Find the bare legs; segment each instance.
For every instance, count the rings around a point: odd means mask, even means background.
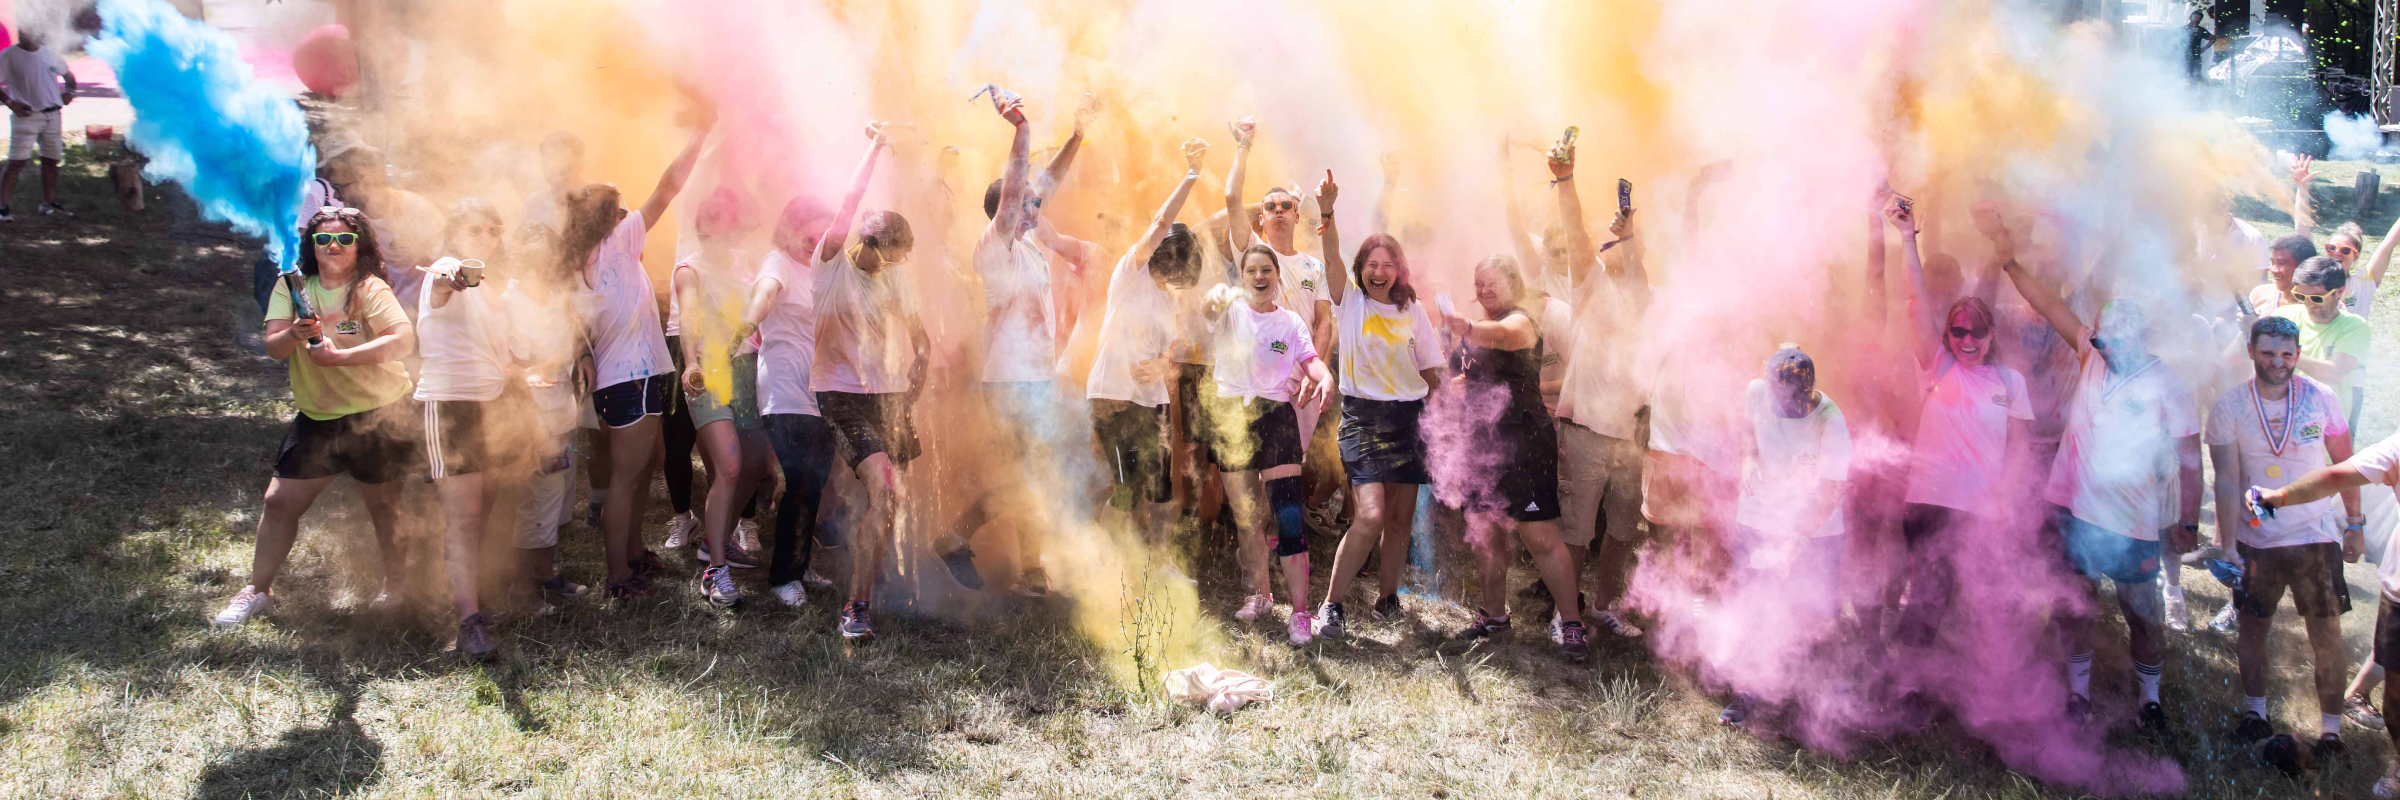
[[[1496,609],[1506,611],[1506,573],[1510,552],[1506,546],[1506,537],[1512,530],[1526,547],[1557,605],[1558,612],[1565,620],[1580,620],[1582,613],[1577,601],[1576,581],[1567,550],[1552,521],[1516,522],[1502,512],[1479,512],[1467,513],[1470,541],[1474,544],[1480,573],[1480,602],[1484,614]]]
[[[1418,484],[1378,484],[1353,486],[1356,505],[1354,516],[1337,549],[1336,563],[1330,577],[1326,602],[1341,602],[1349,593],[1351,580],[1362,567],[1371,551],[1378,555],[1379,598],[1397,594],[1415,517]]]
[[[608,442],[608,493],[602,509],[603,542],[607,561],[608,582],[612,585],[627,583],[633,576],[632,562],[637,553],[645,549],[639,534],[639,525],[648,502],[648,485],[658,463],[661,417],[651,415],[625,427],[609,429],[603,433]]]

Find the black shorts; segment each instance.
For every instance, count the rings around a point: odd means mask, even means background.
[[[1232,472],[1261,470],[1301,463],[1303,451],[1296,410],[1291,404],[1262,398],[1245,402],[1240,398],[1219,398],[1216,422],[1231,434],[1223,441],[1216,442],[1211,455],[1221,471]]]
[[[817,393],[821,414],[833,431],[837,453],[846,465],[853,468],[876,453],[884,453],[895,466],[908,464],[921,454],[921,446],[915,433],[908,405],[909,393],[864,394],[826,391]]]
[[[592,394],[594,412],[605,425],[612,428],[624,428],[640,422],[642,418],[667,413],[679,376],[672,374],[662,374],[613,384],[595,390]]]
[[[421,423],[414,400],[405,398],[375,409],[328,420],[318,420],[297,413],[274,461],[273,476],[291,480],[307,480],[347,474],[362,484],[384,484],[408,476],[420,462]]]
[[[531,447],[509,447],[508,437],[531,430],[532,421],[516,395],[505,394],[490,401],[423,401],[424,451],[429,477],[435,480],[482,472],[509,464],[533,452]]]
[[[1091,406],[1094,430],[1114,487],[1119,490],[1131,489],[1134,495],[1152,503],[1163,503],[1171,499],[1171,485],[1163,439],[1165,413],[1163,408],[1146,407],[1132,402],[1106,399],[1092,399]]]
[[[2351,609],[2347,583],[2342,573],[2342,549],[2340,544],[2321,543],[2256,549],[2246,544],[2237,544],[2237,551],[2246,566],[2237,596],[2242,614],[2258,618],[2270,618],[2288,590],[2299,616],[2306,618],[2337,617]]]
[[[1196,459],[1211,461],[1215,436],[1212,419],[1214,392],[1213,367],[1205,364],[1177,363],[1178,377],[1175,401],[1182,410],[1182,432],[1185,438],[1195,449]]]
[[[1430,482],[1418,423],[1425,405],[1424,400],[1384,401],[1345,396],[1342,400],[1338,439],[1342,463],[1352,485],[1377,484],[1424,484]]]
[[[1946,552],[1951,546],[1943,543],[1948,531],[1974,524],[1973,515],[1945,506],[1931,504],[1909,503],[1904,506],[1901,527],[1903,539],[1910,552],[1920,552],[1929,547]]]
[[[1520,522],[1552,521],[1561,518],[1561,504],[1558,489],[1558,441],[1554,423],[1547,418],[1535,420],[1504,420],[1494,428],[1489,446],[1501,450],[1502,471],[1491,489],[1475,493],[1461,506],[1465,511],[1502,512]]]
[[[2400,605],[2378,592],[2380,600],[2374,631],[2372,658],[2374,663],[2389,670],[2400,670]]]

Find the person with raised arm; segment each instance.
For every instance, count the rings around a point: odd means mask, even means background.
[[[2202,487],[2197,411],[2191,388],[2151,352],[2149,327],[2143,307],[2122,297],[2104,305],[2095,324],[2086,324],[2051,287],[2046,286],[2015,258],[2014,238],[2003,227],[1992,237],[2001,269],[2028,304],[2074,348],[2081,362],[2081,378],[2067,409],[2067,426],[2044,491],[2053,519],[2045,530],[2058,537],[2072,567],[2088,580],[2088,592],[2096,598],[2100,580],[2111,580],[2129,632],[2131,656],[2142,695],[2139,724],[2155,733],[2164,732],[2168,719],[2159,699],[2164,643],[2164,595],[2156,585],[2163,552],[2187,551],[2196,543]],[[2065,622],[2069,645],[2067,715],[2078,723],[2091,719],[2092,618],[2080,615]]]
[[[1589,652],[1571,555],[1559,535],[1558,448],[1556,423],[1540,397],[1539,374],[1545,342],[1539,327],[1521,306],[1529,296],[1518,266],[1508,256],[1492,256],[1476,266],[1473,289],[1485,319],[1473,322],[1441,308],[1442,323],[1462,342],[1465,358],[1460,378],[1467,407],[1496,411],[1487,419],[1470,420],[1472,440],[1492,451],[1486,460],[1498,468],[1491,474],[1467,475],[1462,507],[1468,525],[1467,540],[1477,554],[1481,593],[1475,620],[1460,638],[1485,638],[1505,631],[1512,622],[1506,606],[1506,571],[1511,560],[1507,539],[1513,533],[1530,552],[1561,621],[1559,643],[1569,661],[1582,662]]]
[[[1296,412],[1300,406],[1322,406],[1332,380],[1300,315],[1277,304],[1283,284],[1278,257],[1270,244],[1254,243],[1241,253],[1241,282],[1216,290],[1205,310],[1215,324],[1215,376],[1222,435],[1215,451],[1237,519],[1241,560],[1252,592],[1235,616],[1246,622],[1271,612],[1274,603],[1265,538],[1270,519],[1276,534],[1274,550],[1294,605],[1287,630],[1294,645],[1305,645],[1316,637],[1313,616],[1307,609],[1310,564],[1300,482],[1302,451]]]
[[[1960,549],[1959,537],[2000,531],[2007,521],[2006,498],[2017,496],[2012,487],[2023,469],[2033,411],[2023,374],[1996,361],[1996,312],[1985,299],[1970,294],[1956,299],[1942,314],[1935,313],[1919,248],[1919,229],[1912,209],[1894,200],[1884,210],[1890,226],[1899,232],[1910,323],[1915,328],[1914,352],[1923,400],[1912,451],[1900,528],[1908,559],[1898,589],[1910,597],[1898,626],[1898,640],[1921,648],[1934,642],[1958,588],[1953,554]],[[1879,251],[1883,232],[1876,230],[1870,238]]]
[[[1277,304],[1299,314],[1315,342],[1332,342],[1332,306],[1326,291],[1327,266],[1316,256],[1302,251],[1297,242],[1304,198],[1299,187],[1272,186],[1263,193],[1256,216],[1244,213],[1241,201],[1249,155],[1256,137],[1256,123],[1247,117],[1232,124],[1237,147],[1226,185],[1229,247],[1239,261],[1253,244],[1265,243],[1275,251],[1282,283]],[[1321,522],[1329,520],[1326,505],[1337,483],[1321,480],[1307,491],[1303,502],[1307,514]],[[1296,408],[1303,460],[1314,441],[1323,409]]]
[[[1145,544],[1164,544],[1171,513],[1172,492],[1164,434],[1165,415],[1175,368],[1170,358],[1175,342],[1176,296],[1196,283],[1204,256],[1203,245],[1190,227],[1175,221],[1199,176],[1207,142],[1192,138],[1181,145],[1188,170],[1152,219],[1141,239],[1118,260],[1109,277],[1099,331],[1099,343],[1087,377],[1086,390],[1095,436],[1111,486],[1108,504],[1117,514],[1126,515]]]
[[[1060,295],[1079,285],[1096,246],[1061,234],[1047,224],[1041,210],[1083,147],[1085,123],[1095,110],[1088,100],[1075,116],[1075,128],[1038,177],[1029,177],[1030,128],[1021,99],[1005,94],[994,97],[995,111],[1015,129],[1004,175],[987,186],[983,205],[989,222],[973,250],[972,264],[982,284],[986,310],[981,388],[1001,422],[1004,452],[1015,456],[1014,462],[982,472],[988,477],[979,495],[953,519],[934,546],[956,581],[970,589],[982,590],[984,583],[969,546],[972,535],[989,521],[1003,516],[1016,519],[1019,573],[1012,583],[1017,591],[1039,595],[1048,591],[1037,531],[1056,529],[1067,513],[1065,507],[1036,497],[1026,479],[1028,473],[1067,474],[1058,458],[1067,452],[1070,398],[1055,380],[1058,342],[1069,329]]]
[[[812,197],[796,196],[784,206],[772,235],[773,249],[766,255],[752,286],[742,321],[757,358],[757,398],[770,445],[783,471],[783,496],[776,506],[775,530],[770,540],[768,582],[772,595],[787,607],[799,608],[805,601],[823,491],[831,476],[834,438],[810,385],[818,326],[813,257],[834,213]]]
[[[665,413],[677,380],[672,357],[667,348],[652,284],[640,261],[644,239],[684,187],[714,122],[711,116],[663,172],[653,191],[638,210],[625,210],[617,187],[604,183],[587,184],[564,194],[558,266],[561,276],[580,276],[583,289],[594,295],[590,324],[594,412],[607,427],[609,487],[601,514],[609,597],[622,602],[656,595],[651,579],[665,573],[664,562],[644,545],[639,529],[660,454],[660,416]]]
[[[1343,464],[1355,494],[1355,514],[1338,547],[1326,598],[1316,614],[1319,636],[1339,639],[1345,634],[1345,597],[1370,554],[1379,555],[1377,600],[1371,606],[1378,619],[1391,620],[1403,613],[1398,596],[1421,485],[1429,482],[1420,419],[1443,360],[1439,332],[1411,283],[1408,261],[1399,240],[1384,232],[1368,236],[1345,267],[1334,212],[1338,189],[1329,169],[1315,199],[1325,218],[1320,234],[1336,316],[1334,327],[1340,352],[1339,389],[1343,395],[1339,439]]]
[[[421,420],[410,395],[414,384],[400,360],[415,349],[414,329],[385,277],[380,248],[364,215],[356,209],[326,207],[309,218],[300,232],[301,302],[314,316],[299,315],[289,280],[277,286],[264,316],[264,346],[268,357],[286,362],[297,412],[277,454],[259,518],[249,583],[211,620],[217,628],[238,626],[270,611],[276,599],[271,591],[296,539],[300,519],[338,475],[347,474],[358,482],[383,561],[382,587],[372,604],[378,610],[397,606],[403,594],[404,564],[397,533],[402,480],[415,466]]]
[[[925,382],[930,347],[906,273],[901,272],[916,244],[909,222],[894,210],[859,212],[879,155],[892,146],[885,123],[872,123],[866,131],[871,143],[841,204],[818,243],[812,287],[818,320],[810,382],[843,462],[866,488],[868,504],[865,518],[851,543],[848,600],[836,629],[844,639],[867,640],[875,636],[869,608],[887,549],[894,546],[893,523],[904,489],[902,470],[922,452],[912,420],[912,407]]]
[[[708,492],[695,555],[705,565],[697,579],[704,598],[718,607],[738,607],[742,598],[729,570],[755,568],[756,527],[743,519],[737,528],[736,514],[754,513],[757,491],[768,474],[771,447],[757,401],[757,357],[747,346],[745,321],[739,315],[750,298],[755,272],[733,254],[733,244],[743,228],[740,196],[722,188],[701,202],[692,224],[701,249],[675,266],[669,279],[681,323],[674,339],[680,350],[683,418],[709,466]],[[690,458],[688,447],[680,455],[671,445],[666,461],[683,468],[683,478],[669,477],[670,488],[680,481],[688,491]],[[707,379],[706,365],[724,363],[724,386]]]

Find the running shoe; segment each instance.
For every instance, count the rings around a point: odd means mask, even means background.
[[[1640,638],[1644,633],[1643,629],[1626,620],[1621,611],[1614,609],[1602,611],[1598,616],[1597,621],[1600,627],[1619,637],[1626,638]]]
[[[2313,752],[2320,766],[2327,760],[2341,756],[2346,753],[2346,747],[2338,733],[2322,733],[2318,739]]]
[[[0,205],[0,222],[9,222],[15,220],[8,206]]]
[[[1372,613],[1377,620],[1386,621],[1398,619],[1403,616],[1404,612],[1398,594],[1384,596],[1376,601],[1372,609]]]
[[[1561,642],[1562,652],[1571,663],[1584,663],[1588,657],[1589,653],[1586,628],[1581,621],[1568,621],[1561,625]]]
[[[246,585],[230,603],[212,618],[213,627],[226,628],[240,626],[268,612],[274,604],[274,596]]]
[[[711,604],[725,608],[734,608],[739,606],[741,598],[740,593],[731,576],[731,569],[727,567],[709,567],[701,572],[699,579],[702,593]]]
[[[1248,597],[1242,607],[1236,611],[1234,615],[1236,619],[1245,622],[1254,620],[1272,609],[1274,602],[1272,596],[1268,594],[1255,594]]]
[[[2277,769],[2290,778],[2296,779],[2302,776],[2303,768],[2299,755],[2299,749],[2296,739],[2288,734],[2277,734],[2258,743],[2257,750],[2261,761]]]
[[[2094,712],[2090,699],[2084,695],[2076,694],[2071,692],[2065,704],[2065,715],[2070,723],[2078,726],[2089,725],[2094,718]]]
[[[773,588],[772,592],[776,599],[788,607],[799,608],[803,606],[806,600],[806,590],[801,581],[790,581]]]
[[[759,536],[759,525],[755,520],[748,518],[742,518],[737,521],[735,532],[738,546],[748,552],[755,553],[764,551]]]
[[[872,640],[875,636],[870,617],[868,601],[853,601],[845,610],[841,616],[837,629],[843,638],[854,640]]]
[[[819,573],[812,566],[803,571],[801,582],[808,588],[815,591],[829,591],[833,586],[833,582]]]
[[[1295,645],[1308,645],[1314,638],[1314,623],[1312,615],[1303,610],[1295,609],[1289,621],[1288,630],[1291,642]]]
[[[1719,717],[1720,724],[1731,726],[1744,725],[1754,717],[1756,712],[1756,699],[1748,694],[1737,693],[1721,711]]]
[[[2385,720],[2379,709],[2366,698],[2356,695],[2350,695],[2345,700],[2344,716],[2353,722],[2371,730],[2384,730]]]
[[[699,526],[698,520],[692,512],[685,512],[676,515],[670,519],[668,526],[668,535],[663,547],[671,550],[683,548],[695,544],[699,537],[695,535]]]
[[[637,573],[625,581],[609,585],[607,591],[610,599],[617,601],[629,601],[653,597],[658,593],[657,588],[646,578]]]
[[[1323,638],[1337,640],[1345,637],[1343,604],[1332,602],[1321,604],[1317,617],[1319,621],[1315,634]]]
[[[482,614],[478,613],[467,617],[460,622],[455,646],[457,652],[471,659],[481,661],[490,659],[498,648],[492,640]]]
[[[2189,631],[2190,625],[2190,615],[2182,587],[2174,585],[2166,585],[2162,590],[2164,597],[2164,613],[2166,625],[2170,630],[2180,633]]]
[[[2227,602],[2218,613],[2214,615],[2208,624],[2210,630],[2223,635],[2234,635],[2237,631],[2237,609],[2234,603]]]
[[[2142,728],[2155,735],[2164,736],[2167,732],[2168,719],[2162,705],[2157,702],[2145,702],[2138,713],[2137,721]]]
[[[1554,610],[1549,616],[1549,639],[1555,644],[1563,646],[1565,641],[1564,626],[1564,617]]]
[[[571,582],[562,575],[555,575],[547,580],[535,582],[535,586],[545,595],[552,597],[563,598],[579,597],[586,593],[588,587]]]
[[[726,565],[738,569],[754,569],[757,565],[755,559],[737,544],[729,544],[725,557]],[[694,550],[694,558],[703,563],[713,563],[708,545],[704,539],[695,544]]]
[[[1459,634],[1457,638],[1464,640],[1470,640],[1488,638],[1505,631],[1510,625],[1510,618],[1505,615],[1494,617],[1487,614],[1478,609],[1475,622]]]
[[[2271,723],[2257,713],[2245,711],[2242,719],[2233,732],[2235,739],[2245,744],[2257,742],[2275,735]]]
[[[57,203],[54,202],[41,207],[38,212],[44,216],[54,216],[64,218],[73,218],[75,215]]]
[[[631,560],[629,566],[636,575],[646,579],[660,577],[667,574],[668,570],[662,559],[656,553],[645,548]]]
[[[974,552],[964,544],[939,556],[957,583],[970,590],[981,591],[984,587],[984,581],[974,562]]]

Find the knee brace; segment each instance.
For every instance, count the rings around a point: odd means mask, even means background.
[[[1265,481],[1277,525],[1278,539],[1276,555],[1282,557],[1306,554],[1307,546],[1303,514],[1301,506],[1302,494],[1301,480],[1296,476]]]

